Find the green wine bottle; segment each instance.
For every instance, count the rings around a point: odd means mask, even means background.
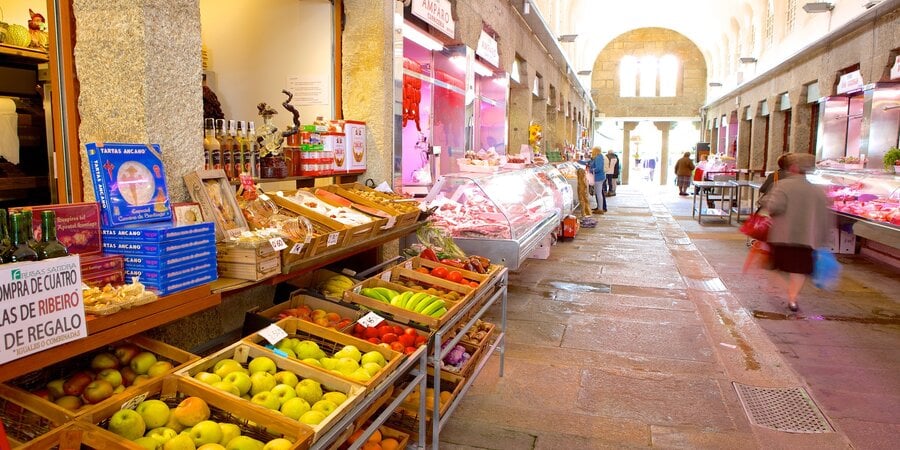
[[[8,214],[6,209],[0,209],[0,264],[8,262],[4,259],[11,246],[11,242],[8,230]]]
[[[40,243],[33,238],[34,233],[33,222],[33,213],[31,209],[26,209],[21,212],[24,218],[23,223],[25,234],[25,239],[28,246],[37,253],[40,248]]]
[[[25,223],[31,223],[26,220],[25,214],[14,214],[10,216],[11,238],[11,248],[7,253],[6,262],[34,261],[38,260],[38,256],[36,252],[27,245],[27,235]]]
[[[38,253],[39,259],[46,259],[67,256],[68,252],[67,248],[57,240],[56,229],[56,221],[55,212],[50,210],[41,212],[42,226],[42,239]]]

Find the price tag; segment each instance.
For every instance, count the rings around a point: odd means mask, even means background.
[[[304,247],[304,243],[297,243],[291,248],[290,253],[293,254],[301,254],[302,251]]]
[[[386,225],[385,228],[389,229],[394,227],[395,226],[397,217],[395,216],[390,216]]]
[[[368,328],[377,326],[377,325],[385,320],[374,312],[370,312],[365,315],[356,322]]]
[[[412,270],[413,266],[413,264],[411,260],[404,262],[404,267],[408,269]]]
[[[285,331],[275,324],[272,324],[267,327],[259,331],[258,334],[263,337],[273,345],[277,344],[281,340],[287,337],[288,335]]]
[[[334,245],[338,243],[339,232],[333,232],[328,235],[326,245],[329,247]]]
[[[264,201],[269,201],[270,199],[270,198],[267,194],[263,193],[261,194],[260,194],[258,198]]]
[[[142,393],[127,401],[120,407],[120,410],[131,409],[133,410],[141,403],[146,399],[149,393]]]
[[[281,237],[274,237],[269,240],[269,242],[272,247],[275,251],[279,251],[287,248],[288,246],[287,245]]]
[[[387,271],[383,273],[382,273],[380,278],[384,281],[388,282],[391,280],[392,272],[393,271]]]
[[[353,288],[353,292],[359,294],[361,292],[362,286],[360,285],[358,285]]]

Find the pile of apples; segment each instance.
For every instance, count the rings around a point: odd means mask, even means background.
[[[160,400],[145,400],[134,409],[122,409],[111,416],[106,429],[149,450],[286,450],[294,444],[285,438],[277,438],[264,443],[248,436],[241,436],[242,430],[238,425],[227,423],[219,423],[209,420],[211,410],[205,400],[198,397],[187,397],[176,407],[170,409],[166,403]]]
[[[86,404],[95,404],[123,391],[129,386],[137,386],[148,382],[151,378],[163,375],[173,369],[173,363],[166,361],[160,361],[154,353],[146,351],[133,344],[126,343],[113,348],[111,352],[98,353],[92,358],[89,370],[79,371],[66,378],[52,380],[43,388],[31,393],[74,412]]]
[[[330,356],[321,349],[316,342],[308,340],[300,340],[296,338],[286,338],[276,343],[276,348],[288,354],[288,357],[297,359],[304,363],[326,369],[355,381],[364,382],[371,380],[387,363],[383,355],[377,351],[371,351],[364,354],[355,346],[348,344]]]
[[[390,348],[392,350],[408,355],[416,351],[417,348],[427,344],[427,338],[419,334],[414,328],[388,324],[385,320],[373,327],[367,327],[357,322],[349,333],[355,337],[380,345]]]
[[[296,308],[285,309],[278,314],[277,319],[282,319],[292,317],[296,317],[306,321],[314,323],[321,326],[340,330],[348,326],[353,320],[349,318],[345,318],[334,312],[328,312],[322,309],[312,309],[304,304]]]
[[[339,391],[324,392],[320,383],[308,378],[302,379],[294,373],[286,370],[279,371],[275,362],[270,358],[262,356],[251,359],[246,369],[235,359],[222,359],[213,366],[213,372],[200,372],[194,375],[194,379],[210,385],[215,388],[235,395],[274,411],[278,411],[287,417],[309,425],[316,425],[322,422],[347,399],[347,395]]]

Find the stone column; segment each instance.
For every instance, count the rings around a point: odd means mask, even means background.
[[[113,1],[105,0],[73,0],[73,9],[79,41],[75,49],[75,64],[79,84],[78,109],[80,123],[78,131],[80,142],[123,142],[160,144],[165,165],[169,194],[173,202],[188,201],[189,197],[183,181],[183,175],[203,167],[202,138],[202,115],[200,11],[198,0],[172,0],[165,2],[150,0]],[[95,199],[85,152],[82,147],[82,175],[86,202]]]
[[[668,178],[669,142],[669,131],[674,128],[677,122],[667,121],[653,122],[657,129],[661,131],[661,144],[660,161],[656,168],[659,174],[659,184],[665,186]]]
[[[769,120],[769,116],[761,116],[757,110],[757,114],[753,118],[751,124],[749,169],[754,170],[765,170],[766,166],[766,162],[764,156],[767,141],[766,124]]]
[[[737,151],[736,160],[738,169],[750,169],[750,155],[752,138],[751,133],[751,121],[746,119],[746,114],[743,110],[739,108],[737,144]]]
[[[777,170],[777,159],[783,154],[785,139],[784,135],[785,129],[785,113],[779,110],[779,96],[771,96],[768,99],[770,118],[768,140],[768,153],[765,167],[767,171]]]
[[[508,153],[513,154],[518,154],[522,145],[527,145],[529,136],[529,123],[531,119],[532,104],[531,93],[527,80],[522,80],[522,83],[511,82],[508,111],[509,129],[509,138]]]
[[[631,161],[632,161],[630,153],[630,132],[634,130],[638,124],[638,122],[624,122],[623,127],[623,143],[621,167],[622,184],[628,184],[630,171]]]
[[[792,152],[808,153],[809,149],[811,134],[817,131],[810,129],[811,119],[811,108],[809,103],[807,103],[807,86],[802,86],[789,91],[789,97],[791,100],[791,108],[792,112],[791,123],[791,133],[789,137],[789,147]]]

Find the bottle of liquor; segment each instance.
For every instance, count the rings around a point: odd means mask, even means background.
[[[259,146],[256,135],[255,124],[252,120],[248,124],[248,133],[247,138],[250,156],[246,164],[246,171],[250,173],[253,178],[258,178],[260,174]]]
[[[38,256],[41,260],[46,259],[67,256],[68,252],[67,248],[57,240],[56,229],[56,219],[54,211],[44,211],[41,213],[42,225],[42,240]]]
[[[37,261],[38,257],[37,253],[27,245],[26,228],[30,228],[30,221],[26,222],[25,214],[19,213],[10,215],[11,241],[11,247],[5,255],[4,260],[8,262]],[[28,223],[29,227],[25,227],[26,223]]]
[[[246,126],[246,122],[242,120],[241,121],[237,121],[235,139],[234,155],[233,156],[234,174],[237,179],[245,170],[245,161],[249,161],[249,153],[247,145],[247,140],[245,132]]]
[[[234,137],[236,122],[235,120],[229,120],[227,129],[223,129],[222,161],[223,167],[224,170],[228,179],[234,178],[233,165],[234,143],[235,145]]]
[[[211,151],[210,155],[211,165],[211,169],[222,169],[222,161],[221,152],[223,140],[220,134],[222,126],[224,126],[224,120],[220,119],[216,119],[213,129],[214,131],[214,138],[218,144]]]
[[[33,216],[33,212],[29,209],[24,209],[22,213],[25,230],[26,242],[29,247],[36,252],[40,249],[40,243],[34,239]]]
[[[215,120],[211,118],[206,118],[204,124],[204,152],[206,163],[206,169],[213,169],[214,167],[212,158],[214,153],[216,153],[219,149],[219,145],[218,141],[215,137]]]
[[[11,247],[11,243],[8,231],[8,220],[7,211],[4,209],[0,209],[0,264],[6,263],[5,256]]]

